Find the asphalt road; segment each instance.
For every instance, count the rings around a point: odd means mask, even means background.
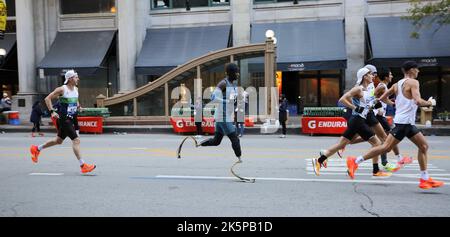
[[[236,169],[240,175],[257,178],[255,183],[242,183],[232,176],[229,170],[235,159],[230,143],[226,137],[220,146],[195,148],[192,141],[187,141],[184,147],[181,160],[176,158],[175,150],[183,137],[176,135],[81,135],[81,149],[84,161],[97,164],[97,169],[90,175],[81,175],[68,138],[62,145],[44,150],[40,155],[38,164],[31,163],[29,145],[42,143],[51,137],[30,138],[26,133],[0,133],[0,216],[13,217],[43,216],[58,217],[80,216],[85,217],[135,216],[140,217],[231,217],[271,217],[336,216],[340,217],[361,216],[365,217],[450,216],[450,146],[450,137],[427,136],[430,145],[429,170],[431,177],[447,182],[441,189],[423,190],[418,188],[419,167],[416,161],[387,179],[379,180],[371,178],[371,161],[366,161],[360,168],[354,181],[346,176],[344,161],[335,155],[330,160],[328,168],[318,177],[313,174],[309,159],[317,156],[319,149],[333,144],[339,138],[322,136],[315,137],[295,135],[282,139],[275,135],[247,135],[242,138],[243,162]],[[416,157],[417,150],[411,142],[405,140],[400,146],[402,154]],[[367,150],[369,144],[359,144],[347,147],[345,155],[358,155]]]

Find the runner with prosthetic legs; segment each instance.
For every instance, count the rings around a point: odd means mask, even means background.
[[[236,177],[243,181],[254,182],[256,180],[242,177],[235,173],[234,168],[236,165],[242,163],[241,156],[242,155],[240,143],[233,120],[234,107],[237,96],[237,89],[235,83],[237,81],[239,74],[239,67],[234,63],[230,63],[225,66],[227,77],[218,83],[213,93],[211,100],[217,103],[218,107],[215,113],[215,131],[214,136],[215,137],[198,142],[194,139],[196,147],[203,146],[219,146],[224,136],[226,136],[231,140],[232,148],[238,160],[231,168],[231,173]],[[180,155],[182,145],[188,137],[186,137],[180,145],[177,152],[178,158],[182,157]]]

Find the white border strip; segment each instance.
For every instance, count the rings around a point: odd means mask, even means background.
[[[366,180],[334,179],[312,179],[290,178],[284,178],[262,177],[245,177],[248,178],[255,178],[257,183],[259,180],[270,181],[280,181],[303,182],[319,182],[342,183],[365,183],[386,184],[410,184],[417,185],[420,183],[417,181],[404,181],[382,180]],[[168,175],[158,175],[154,178],[167,179],[193,179],[204,180],[208,179],[221,180],[238,180],[233,177],[209,176],[190,176]],[[448,185],[443,187],[449,187]]]
[[[31,173],[28,175],[35,176],[60,176],[65,174],[63,173]]]

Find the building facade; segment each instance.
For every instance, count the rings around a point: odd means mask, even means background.
[[[450,84],[450,27],[443,27],[435,34],[424,33],[419,41],[411,41],[401,17],[407,15],[407,10],[410,6],[408,0],[176,0],[14,0],[7,0],[8,12],[8,32],[10,41],[15,42],[9,49],[6,61],[0,70],[2,90],[13,94],[13,109],[29,115],[33,101],[41,99],[64,81],[61,76],[64,70],[75,68],[80,74],[80,100],[83,107],[95,107],[95,97],[100,94],[111,96],[132,91],[140,86],[150,83],[177,66],[211,51],[229,47],[264,42],[264,32],[269,29],[273,30],[277,39],[277,73],[280,77],[281,90],[289,100],[291,114],[301,114],[303,106],[335,106],[339,97],[355,84],[356,71],[367,63],[391,68],[397,81],[401,76],[399,62],[406,59],[418,60],[424,67],[420,76],[423,97],[432,96],[438,98],[438,110],[450,110],[450,94],[445,93]],[[236,59],[241,67],[240,86],[264,86],[264,69],[262,57]],[[223,61],[204,68],[201,73],[205,89],[223,78]],[[147,101],[141,101],[144,115],[163,115],[159,93],[147,96]],[[188,75],[168,88],[172,89],[182,84],[193,88],[193,75]],[[417,48],[417,44],[428,44],[434,37],[439,37],[430,45]],[[396,44],[411,47],[397,50]],[[434,52],[426,47],[438,47]],[[125,111],[113,115],[128,115]],[[396,42],[399,37],[407,39]]]

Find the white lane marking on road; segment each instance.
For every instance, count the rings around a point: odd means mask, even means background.
[[[63,173],[31,173],[28,175],[35,176],[60,176],[65,174]]]
[[[404,181],[382,180],[366,180],[332,179],[311,179],[289,178],[285,178],[263,177],[246,177],[248,178],[252,178],[256,179],[256,182],[260,180],[269,181],[280,181],[303,182],[319,182],[342,183],[365,183],[386,184],[412,184],[416,185],[419,183],[416,181]],[[228,180],[232,179],[237,180],[233,177],[209,176],[190,176],[168,175],[158,175],[153,178],[162,179],[193,179],[204,180],[208,179],[221,180]],[[442,186],[445,187],[450,187],[448,186]],[[143,178],[145,177],[140,177]]]
[[[391,175],[391,177],[395,177],[410,178],[418,179],[420,178],[420,174],[395,174],[395,173]],[[450,178],[442,178],[450,176],[450,174],[430,174],[433,178],[438,177],[437,179],[442,180],[446,180],[446,181],[450,180]],[[320,175],[332,175],[343,176],[347,176],[347,174],[345,173],[331,173],[333,172],[325,173],[321,172]],[[358,173],[360,174],[356,174],[356,176],[372,176],[372,174],[370,173]],[[313,172],[309,172],[306,174],[311,175],[315,175],[315,173]],[[379,179],[382,177],[378,178]],[[385,177],[388,178],[390,177]]]
[[[128,149],[132,150],[146,150],[149,148],[137,147],[133,147]]]

